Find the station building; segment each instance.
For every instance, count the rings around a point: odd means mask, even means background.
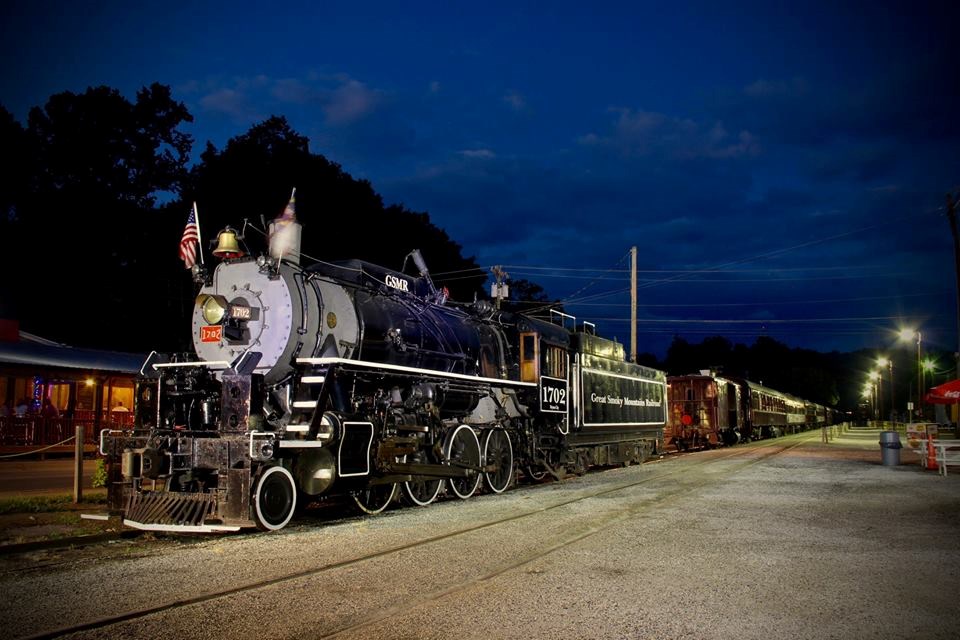
[[[86,448],[92,451],[100,429],[131,425],[133,421],[134,380],[147,355],[69,347],[20,330],[15,321],[0,320],[0,447],[5,453],[34,451],[44,447],[44,452],[73,451],[73,441],[63,442],[74,435],[76,426],[84,426]]]

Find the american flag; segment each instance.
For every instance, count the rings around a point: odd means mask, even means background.
[[[179,256],[184,262],[185,268],[190,269],[196,263],[197,249],[199,242],[199,232],[195,212],[191,210],[180,241],[179,248]]]

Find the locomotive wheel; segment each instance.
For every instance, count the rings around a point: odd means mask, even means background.
[[[433,502],[437,497],[442,486],[442,480],[425,477],[416,477],[414,480],[403,483],[403,493],[405,500],[417,506],[426,506]],[[415,463],[420,463],[425,461],[424,457],[419,452],[411,457],[411,461]]]
[[[457,462],[474,467],[479,467],[481,460],[481,452],[478,438],[472,428],[466,425],[459,425],[448,437],[444,449],[447,460],[451,462]],[[475,472],[465,478],[452,478],[447,481],[452,492],[461,499],[467,499],[474,494],[479,485],[480,479],[480,474]]]
[[[284,467],[278,465],[267,468],[258,478],[254,494],[254,519],[258,528],[262,530],[275,530],[280,529],[288,523],[292,517],[296,508],[297,494],[295,483],[292,474]]]
[[[391,484],[373,485],[351,493],[351,495],[356,505],[363,513],[370,514],[376,514],[385,510],[393,500],[396,494],[397,488],[396,482]]]
[[[497,465],[497,470],[484,473],[485,481],[490,490],[498,494],[506,490],[512,481],[513,471],[513,457],[512,446],[509,436],[503,428],[496,428],[487,432],[484,439],[483,452],[484,466]]]
[[[439,494],[442,484],[442,479],[425,479],[412,481],[403,483],[403,493],[405,498],[413,504],[417,506],[426,506],[433,502]]]

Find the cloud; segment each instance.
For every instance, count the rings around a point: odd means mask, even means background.
[[[274,81],[271,87],[271,93],[274,98],[281,103],[294,104],[303,104],[311,102],[317,99],[318,92],[305,81],[295,78],[285,78]]]
[[[336,126],[351,124],[371,114],[375,109],[380,101],[382,96],[381,92],[369,88],[363,83],[345,76],[339,86],[328,92],[323,108],[328,124]]]
[[[479,149],[460,150],[458,154],[466,158],[479,159],[491,159],[496,157],[496,155],[492,150],[484,148]]]
[[[894,140],[903,143],[924,143],[960,134],[960,121],[955,116],[953,107],[960,98],[960,83],[943,81],[943,66],[931,55],[911,61],[887,64],[842,85],[799,77],[790,79],[759,79],[739,89],[721,91],[705,102],[704,107],[724,121],[749,130],[769,144],[784,144],[809,147],[835,144],[839,141],[870,143]]]
[[[762,79],[756,81],[745,87],[743,91],[745,95],[753,98],[768,97],[772,96],[793,99],[798,99],[804,96],[808,93],[809,87],[807,81],[802,78],[798,77],[788,80],[769,81]]]
[[[508,105],[513,110],[518,112],[526,109],[527,105],[526,99],[522,95],[515,91],[511,91],[502,97],[502,101]]]
[[[605,135],[592,132],[581,136],[578,140],[581,145],[609,148],[627,156],[649,156],[654,155],[682,159],[710,158],[719,159],[756,155],[760,152],[760,146],[753,134],[745,129],[731,136],[721,121],[703,124],[688,118],[669,117],[661,113],[614,107],[610,111],[618,115]]]
[[[239,121],[251,121],[270,113],[287,113],[295,109],[320,109],[328,126],[335,127],[348,126],[372,115],[383,102],[385,92],[371,88],[364,83],[345,74],[335,75],[310,73],[301,78],[274,78],[264,75],[248,77],[235,77],[228,80],[213,78],[201,83],[191,83],[182,87],[187,94],[199,94],[198,101],[202,109],[227,115]]]
[[[201,108],[207,111],[225,114],[238,121],[248,121],[255,120],[260,117],[259,112],[252,106],[250,98],[245,92],[237,89],[224,87],[209,92],[202,96],[199,101]]]

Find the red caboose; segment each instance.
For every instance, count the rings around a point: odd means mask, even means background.
[[[675,445],[678,450],[701,447],[711,447],[720,444],[730,445],[738,442],[743,421],[741,406],[741,384],[706,373],[699,375],[674,376],[668,377],[669,415],[664,435],[665,445]]]

